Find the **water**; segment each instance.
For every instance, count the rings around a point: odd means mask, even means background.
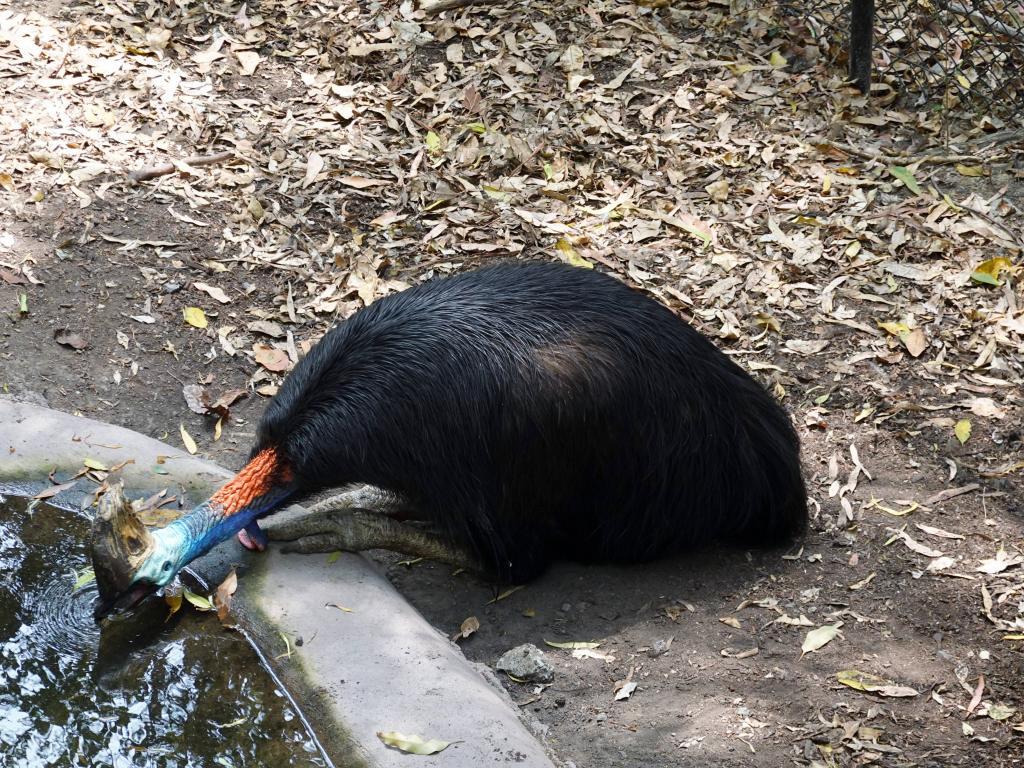
[[[89,565],[86,549],[88,522],[82,515],[53,506],[0,496],[0,768],[114,766],[118,768],[208,768],[212,766],[326,766],[326,762],[285,694],[277,686],[242,635],[221,628],[215,616],[189,612],[187,605],[170,619],[163,601],[150,600],[141,614],[98,628],[91,618],[94,584],[73,593],[75,571]]]

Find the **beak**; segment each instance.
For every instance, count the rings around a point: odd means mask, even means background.
[[[99,508],[92,526],[91,554],[99,595],[99,599],[94,610],[94,618],[98,621],[111,613],[129,610],[156,589],[155,585],[144,580],[136,580],[135,575],[154,549],[154,539],[132,508],[130,502],[125,498],[122,484],[117,484],[109,489],[99,502]]]

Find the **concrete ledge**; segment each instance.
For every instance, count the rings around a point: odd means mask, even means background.
[[[192,570],[208,584],[218,584],[232,564],[238,566],[239,586],[234,605],[236,618],[303,710],[326,751],[340,768],[410,766],[415,761],[440,768],[466,768],[515,764],[536,768],[551,768],[554,764],[520,719],[517,708],[487,671],[469,663],[458,648],[430,626],[395,590],[373,564],[360,555],[344,553],[332,564],[326,555],[285,555],[276,550],[254,557],[231,540],[193,564]],[[77,471],[87,456],[112,466],[133,458],[120,472],[130,495],[167,487],[179,489],[195,504],[232,473],[172,447],[129,430],[0,397],[0,483],[29,490],[55,468],[64,473]],[[432,757],[414,757],[383,746],[375,732],[389,730],[458,742]],[[285,651],[281,633],[287,634],[294,648],[291,657],[274,659]],[[169,474],[154,473],[158,455],[170,457],[161,465]],[[278,514],[302,514],[299,507]],[[329,602],[352,610],[346,613]]]

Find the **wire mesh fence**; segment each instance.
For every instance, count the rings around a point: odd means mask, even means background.
[[[874,83],[886,83],[895,89],[909,106],[964,111],[972,115],[991,114],[1004,120],[1024,117],[1024,0],[897,0],[876,4],[872,58]],[[850,4],[847,0],[783,0],[789,7],[783,10],[800,13],[811,33],[837,62],[848,61],[851,23]]]

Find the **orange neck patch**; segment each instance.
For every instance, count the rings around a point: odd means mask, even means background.
[[[212,496],[211,501],[220,505],[225,515],[232,515],[248,506],[256,499],[269,493],[278,482],[287,482],[291,473],[279,465],[276,450],[268,447],[259,453],[239,471],[240,472]]]

